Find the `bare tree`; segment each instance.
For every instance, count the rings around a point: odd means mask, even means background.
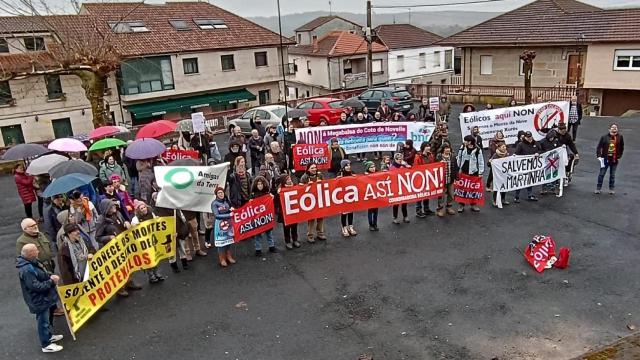
[[[531,104],[532,100],[531,84],[531,80],[533,68],[533,61],[536,56],[536,52],[531,50],[525,50],[520,56],[520,58],[523,62],[524,83],[525,93],[525,104]]]

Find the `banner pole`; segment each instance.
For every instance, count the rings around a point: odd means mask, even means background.
[[[64,303],[62,303],[62,307],[67,325],[68,325],[69,331],[74,341],[77,341],[75,333],[72,328],[72,327],[66,307]],[[60,294],[59,293],[58,285],[56,285],[56,293]]]

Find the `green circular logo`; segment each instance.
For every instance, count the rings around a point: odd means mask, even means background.
[[[175,168],[168,171],[165,176],[164,180],[172,185],[175,189],[181,190],[189,187],[194,182],[195,178],[191,171],[186,168]],[[183,174],[181,173],[186,173],[189,177],[185,180],[175,181],[174,178],[177,175]]]

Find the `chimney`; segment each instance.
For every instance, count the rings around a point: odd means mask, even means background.
[[[313,53],[316,53],[318,50],[318,41],[317,37],[314,36],[312,41],[312,45]]]

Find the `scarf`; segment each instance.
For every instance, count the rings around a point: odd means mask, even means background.
[[[573,124],[578,122],[578,115],[577,106],[576,104],[572,104],[570,105],[569,116],[569,123]]]
[[[497,149],[496,150],[496,155],[501,158],[506,156],[508,155],[508,151],[506,150],[503,152],[501,152],[499,148]]]
[[[88,255],[88,251],[84,241],[71,241],[66,235],[64,241],[68,248],[74,271],[75,278],[79,281],[83,280]]]

